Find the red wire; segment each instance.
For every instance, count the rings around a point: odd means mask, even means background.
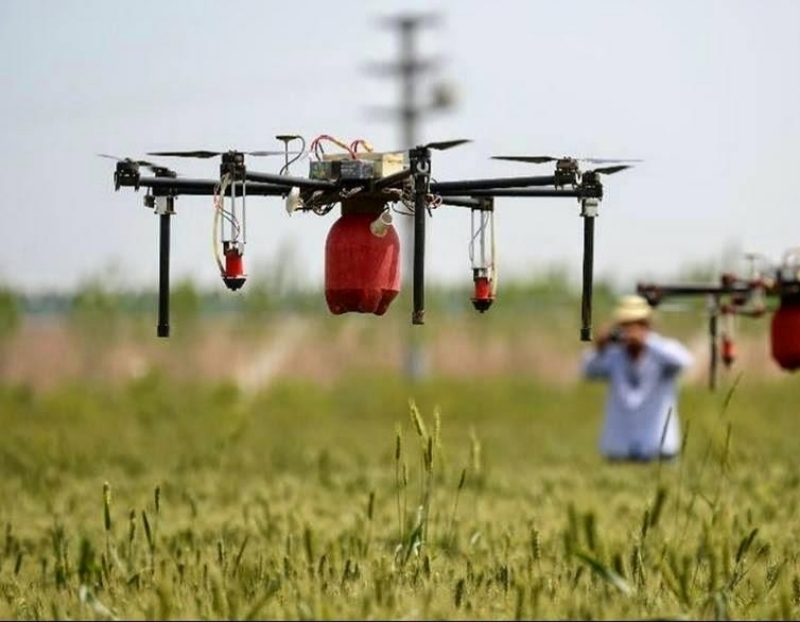
[[[322,134],[313,140],[310,147],[313,151],[318,147],[322,150],[321,144],[320,144],[322,140],[326,140],[335,144],[345,149],[349,154],[352,158],[356,159],[356,155],[351,147],[343,143],[331,136],[326,134]]]

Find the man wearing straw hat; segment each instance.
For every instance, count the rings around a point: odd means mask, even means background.
[[[681,436],[677,404],[677,380],[680,372],[693,363],[693,355],[677,341],[658,334],[652,327],[652,309],[644,297],[629,295],[621,297],[614,312],[611,324],[597,331],[593,349],[585,354],[582,366],[583,377],[592,380],[606,380],[609,384],[605,405],[605,417],[600,442],[600,454],[611,460],[646,461],[676,457],[680,449]]]

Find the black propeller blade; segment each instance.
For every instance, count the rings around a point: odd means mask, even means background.
[[[632,167],[631,162],[640,162],[643,160],[633,159],[581,158],[563,157],[559,158],[551,156],[492,156],[492,159],[540,164],[548,162],[556,162],[557,170],[562,169],[566,170],[575,175],[581,174],[576,163],[581,162],[585,162],[597,164],[607,163],[612,165],[597,168],[584,172],[583,175],[603,174],[607,175],[619,172]]]
[[[473,142],[469,139],[453,139],[455,140],[443,141],[437,141],[428,143],[422,146],[425,148],[441,151],[445,150],[468,143]]]
[[[522,162],[529,163],[544,163],[552,161],[556,161],[559,159],[549,156],[491,156],[491,159]]]
[[[608,163],[619,163],[640,162],[644,161],[641,159],[631,159],[627,158],[621,159],[595,158],[576,158],[580,161],[599,164]]]
[[[630,165],[615,165],[617,166],[612,166],[597,168],[590,172],[602,174],[611,174],[633,167]]]
[[[223,151],[196,150],[192,151],[174,151],[148,152],[148,155],[153,155],[169,157],[187,157],[192,158],[207,159],[222,155],[225,153],[242,153],[240,154],[259,157],[268,156],[276,156],[288,154],[294,154],[303,153],[300,151],[268,150],[246,151],[238,151],[232,150],[227,152]]]
[[[470,139],[452,139],[454,140],[438,141],[433,141],[425,144],[421,144],[416,146],[417,149],[427,149],[439,151],[447,150],[464,144],[474,142]],[[400,153],[410,151],[406,148],[403,149],[379,150],[380,153]]]
[[[543,155],[541,156],[492,156],[491,159],[532,163],[544,163],[563,160],[568,160],[586,162],[596,164],[628,163],[631,162],[640,162],[643,160],[637,159],[619,159],[597,158],[578,158],[565,156],[561,157]]]
[[[264,150],[260,151],[243,152],[247,155],[256,156],[275,156],[284,155],[288,154],[293,155],[304,153],[303,151],[295,150]]]
[[[131,158],[121,158],[117,156],[106,154],[97,154],[98,156],[115,160],[119,162],[124,162],[128,164],[136,166],[136,167],[143,166],[154,172],[157,176],[168,177],[177,177],[177,173],[167,167],[144,160],[135,160]]]

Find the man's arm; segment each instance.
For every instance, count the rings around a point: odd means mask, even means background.
[[[583,377],[587,379],[601,379],[608,378],[610,374],[610,354],[608,346],[610,339],[612,326],[605,326],[596,332],[596,338],[592,350],[586,352],[583,356],[581,369]]]
[[[666,373],[671,374],[675,374],[684,369],[690,366],[694,363],[694,357],[689,350],[678,341],[674,339],[667,338],[652,332],[647,337],[645,342],[648,349],[662,365]]]
[[[587,379],[602,379],[606,378],[610,375],[609,354],[607,348],[599,349],[594,348],[584,353],[582,361],[581,370],[583,377]]]

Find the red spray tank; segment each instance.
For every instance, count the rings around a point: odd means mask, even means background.
[[[793,297],[782,297],[779,307],[772,316],[770,331],[772,357],[779,366],[785,370],[794,371],[800,369],[800,299],[796,296]]]
[[[800,369],[800,249],[791,249],[784,254],[778,277],[778,285],[780,293],[780,303],[771,320],[770,335],[772,357],[781,368],[788,371],[795,371]]]
[[[391,214],[381,209],[358,211],[347,208],[343,205],[341,216],[332,226],[327,237],[325,252],[325,297],[330,313],[337,315],[350,312],[383,315],[400,291],[401,280],[400,239],[392,223]]]

